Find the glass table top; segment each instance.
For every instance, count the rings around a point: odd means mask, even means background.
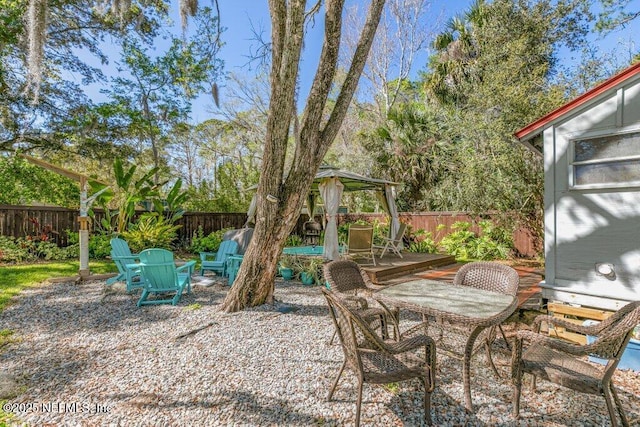
[[[404,305],[408,305],[417,310],[429,314],[445,313],[472,318],[489,318],[500,314],[514,302],[514,296],[465,286],[460,286],[432,280],[422,279],[391,286],[377,292],[375,297],[387,301],[395,301]]]

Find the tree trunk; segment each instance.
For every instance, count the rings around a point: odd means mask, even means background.
[[[264,154],[257,192],[257,205],[255,230],[234,285],[230,290],[221,308],[230,313],[244,308],[273,302],[274,283],[278,259],[286,240],[296,223],[314,177],[326,153],[338,132],[354,93],[379,23],[385,0],[372,0],[368,16],[346,77],[334,106],[327,118],[326,105],[336,72],[340,40],[344,0],[325,1],[325,37],[318,67],[302,117],[299,133],[294,139],[296,143],[294,157],[289,172],[284,176],[284,163],[291,125],[295,112],[295,98],[305,18],[305,0],[292,0],[287,3],[280,0],[270,0],[272,31],[271,95]]]

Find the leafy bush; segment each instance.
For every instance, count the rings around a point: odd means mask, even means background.
[[[303,240],[299,235],[295,234],[288,236],[287,240],[286,241],[285,246],[289,247],[298,246],[302,245],[303,241]]]
[[[432,233],[426,231],[422,229],[419,229],[411,234],[410,239],[412,241],[407,249],[409,252],[418,253],[436,253],[438,249],[438,246],[433,237]]]
[[[172,244],[177,235],[176,230],[181,226],[169,224],[163,216],[154,212],[143,214],[135,224],[130,224],[128,230],[122,233],[122,237],[126,239],[133,252],[139,252],[144,249],[149,248],[158,248],[171,249]]]
[[[110,242],[112,238],[111,234],[100,233],[100,234],[91,235],[89,241],[89,249],[90,257],[97,259],[103,259],[107,258],[110,254],[111,249]]]
[[[22,239],[15,239],[11,237],[4,236],[0,236],[0,262],[20,262],[31,259],[32,256],[27,246],[33,245],[33,242],[28,242]]]
[[[471,224],[467,222],[456,222],[451,227],[454,231],[443,238],[439,245],[448,253],[455,256],[457,260],[471,260],[469,259],[484,260],[503,259],[508,257],[513,246],[513,242],[509,230],[495,227],[490,221],[482,221],[478,224],[482,231],[481,235],[477,236],[474,232],[470,231]]]
[[[206,236],[204,236],[203,230],[201,226],[194,232],[189,249],[191,253],[206,252],[216,252],[221,244],[224,233],[229,229],[224,229],[213,232]]]
[[[54,243],[47,241],[36,241],[20,238],[16,239],[4,236],[0,236],[0,262],[15,262],[36,261],[40,259],[49,260],[63,260],[77,258],[79,253],[79,244],[76,243],[65,248],[60,248]]]
[[[508,257],[513,247],[512,233],[505,229],[496,227],[489,221],[482,221],[478,224],[482,231],[481,235],[473,240],[469,247],[469,253],[472,258],[481,260],[504,259]]]
[[[447,235],[441,240],[440,245],[447,253],[454,256],[458,260],[466,260],[470,258],[468,251],[470,243],[476,236],[474,232],[470,231],[471,224],[467,222],[461,222],[460,221],[451,225],[452,232]]]

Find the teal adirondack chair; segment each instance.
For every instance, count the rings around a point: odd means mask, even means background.
[[[204,270],[211,270],[222,276],[226,276],[226,265],[228,256],[238,254],[238,243],[232,240],[224,240],[221,244],[217,252],[214,253],[210,252],[200,252],[201,264],[200,275],[204,275]],[[212,260],[209,258],[216,258]]]
[[[170,303],[175,306],[178,303],[185,288],[189,294],[191,290],[191,274],[195,265],[196,261],[190,261],[180,267],[176,267],[174,257],[172,252],[164,249],[153,248],[144,250],[140,254],[140,267],[144,282],[142,294],[137,304],[139,306],[145,305]],[[174,297],[167,299],[148,299],[149,295],[156,294],[170,293],[175,292]]]
[[[125,240],[118,238],[113,238],[110,242],[112,248],[110,254],[119,272],[117,276],[110,278],[106,282],[107,286],[119,281],[125,281],[127,292],[137,289],[142,288],[143,284],[140,275],[140,269],[136,264],[139,260],[139,255],[131,252],[130,248]],[[139,279],[136,281],[133,279]]]

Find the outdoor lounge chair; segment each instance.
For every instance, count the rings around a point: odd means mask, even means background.
[[[373,251],[373,226],[369,225],[358,225],[354,224],[349,227],[348,232],[348,236],[347,249],[344,255],[349,258],[360,258],[371,259],[372,263],[375,267],[376,263]]]
[[[616,409],[624,426],[630,426],[612,382],[612,378],[635,326],[640,322],[640,300],[628,304],[600,323],[590,326],[582,326],[563,319],[542,315],[535,318],[533,324],[533,331],[517,331],[512,357],[513,403],[513,416],[519,418],[519,412],[522,377],[525,372],[533,375],[532,390],[536,388],[536,376],[579,392],[602,395],[605,400],[612,426],[618,426]],[[540,333],[541,322],[547,322],[554,326],[595,337],[593,343],[581,345],[550,337],[547,333]],[[583,359],[591,355],[608,360],[605,369],[595,367]],[[523,342],[530,344],[523,350]]]
[[[384,246],[376,246],[377,249],[382,248],[382,251],[379,257],[382,258],[387,250],[393,252],[401,258],[402,258],[401,250],[404,236],[407,226],[405,223],[401,223],[396,234],[396,237],[393,239],[386,237],[383,238],[385,242]]]
[[[188,294],[191,290],[191,274],[195,265],[196,261],[190,261],[177,268],[172,251],[157,248],[144,250],[140,254],[140,266],[143,278],[144,285],[142,294],[137,304],[139,306],[143,305],[171,303],[173,306],[178,303],[185,288]],[[151,300],[147,298],[153,294],[164,294],[167,293],[175,293],[173,297],[169,299],[155,299]]]
[[[397,342],[385,342],[369,327],[368,323],[337,294],[323,288],[322,290],[329,306],[330,312],[343,349],[344,361],[328,394],[327,400],[331,400],[345,367],[354,371],[358,379],[355,425],[359,427],[362,399],[363,383],[386,384],[418,378],[423,382],[425,394],[424,399],[424,421],[431,426],[431,394],[435,386],[436,364],[436,354],[434,341],[426,335],[416,335],[409,339]]]
[[[143,287],[142,279],[140,277],[140,267],[133,265],[139,262],[139,255],[131,252],[130,248],[125,240],[118,238],[114,238],[110,240],[111,248],[110,255],[118,270],[118,275],[112,278],[107,279],[106,284],[110,285],[118,281],[124,280],[126,283],[126,291],[129,292]]]
[[[334,292],[340,294],[341,298],[353,308],[357,310],[359,314],[369,325],[373,329],[381,328],[381,338],[388,339],[388,325],[392,325],[394,329],[394,338],[397,339],[399,335],[398,328],[399,310],[395,308],[388,309],[382,306],[378,307],[369,307],[367,299],[372,293],[381,288],[375,288],[366,272],[362,270],[356,262],[349,260],[337,260],[323,265],[323,274],[329,289]],[[336,335],[335,332],[329,343],[331,344]],[[393,315],[393,319],[388,318]]]
[[[214,253],[212,252],[200,252],[201,263],[200,274],[202,276],[205,270],[210,270],[221,276],[226,276],[226,271],[227,259],[229,255],[234,255],[238,253],[238,243],[233,240],[224,240],[220,245],[218,251]],[[212,260],[209,258],[215,258]]]

